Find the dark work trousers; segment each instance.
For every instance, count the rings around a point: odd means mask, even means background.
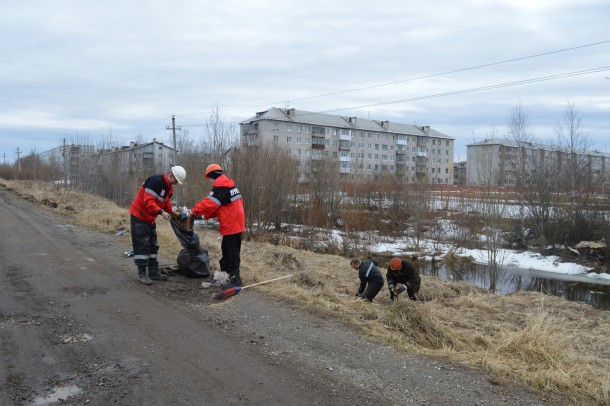
[[[366,288],[363,293],[362,297],[369,301],[372,301],[383,287],[383,282],[369,281]]]
[[[236,234],[226,235],[222,237],[221,248],[222,252],[222,256],[219,262],[220,266],[220,270],[225,272],[231,276],[239,276],[240,272],[240,254],[242,237],[242,233],[238,233]]]
[[[156,223],[150,224],[139,219],[131,214],[130,218],[132,242],[134,253],[134,260],[137,267],[148,266],[151,271],[158,270],[158,265],[157,256],[159,247],[156,230]]]

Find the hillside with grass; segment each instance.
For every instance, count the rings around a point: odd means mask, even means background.
[[[289,246],[244,240],[242,247],[242,279],[249,284],[292,273],[291,282],[258,287],[257,291],[285,300],[312,313],[330,316],[354,326],[372,340],[386,343],[402,351],[443,359],[488,371],[499,380],[513,381],[546,393],[567,396],[576,404],[610,404],[610,312],[595,309],[588,305],[573,303],[560,298],[532,292],[500,295],[460,282],[448,282],[422,276],[422,287],[417,302],[403,300],[392,304],[383,290],[374,304],[354,300],[354,294],[358,285],[357,273],[349,266],[349,258],[296,249]],[[105,233],[115,233],[122,228],[127,230],[126,235],[115,237],[125,244],[130,244],[128,211],[107,200],[45,183],[1,180],[0,186],[47,209],[64,214],[69,222]],[[159,220],[157,224],[162,258],[172,261],[182,248],[167,222]],[[214,270],[220,257],[219,233],[206,227],[195,228],[201,239],[201,245],[208,250]]]

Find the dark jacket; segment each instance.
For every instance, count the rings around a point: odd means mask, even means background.
[[[216,179],[208,196],[194,206],[191,213],[195,216],[202,216],[207,219],[213,218],[217,217],[220,225],[220,233],[222,236],[240,233],[245,231],[245,215],[242,198],[238,189],[230,178],[223,174]]]
[[[421,279],[419,274],[413,263],[411,261],[403,259],[402,262],[401,269],[396,271],[392,270],[388,267],[386,278],[388,286],[392,285],[396,285],[398,283],[411,287],[415,293],[419,292],[421,283]]]
[[[373,261],[369,260],[364,260],[360,262],[359,271],[360,285],[357,293],[361,294],[364,292],[367,284],[375,285],[380,284],[380,287],[383,286],[384,280],[382,275],[380,271]]]
[[[130,214],[147,223],[152,224],[154,223],[161,210],[172,213],[172,206],[170,200],[173,193],[173,189],[168,179],[167,174],[161,174],[148,177],[140,188],[131,205],[129,210]]]

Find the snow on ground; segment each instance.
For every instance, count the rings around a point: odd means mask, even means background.
[[[610,274],[599,274],[592,272],[590,268],[574,263],[563,263],[559,257],[555,256],[543,256],[537,253],[526,251],[518,251],[502,249],[498,251],[497,259],[502,260],[502,265],[548,272],[576,275],[585,275],[592,278],[606,279],[610,280]],[[420,258],[426,260],[431,260],[434,255],[438,259],[443,257],[452,250],[450,246],[427,240],[420,240],[419,249],[413,249],[416,245],[413,241],[402,241],[387,243],[378,243],[371,247],[372,252],[380,253],[399,256],[410,255],[416,255]],[[487,251],[483,250],[459,248],[454,253],[459,256],[472,257],[475,263],[483,265],[487,265]]]

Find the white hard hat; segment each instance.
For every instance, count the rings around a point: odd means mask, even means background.
[[[186,172],[184,168],[180,166],[175,166],[171,168],[172,173],[180,185],[181,184],[182,184],[186,177]]]

